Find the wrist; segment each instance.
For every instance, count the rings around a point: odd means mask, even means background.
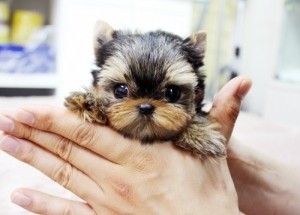
[[[161,171],[165,173],[160,178],[158,187],[154,183],[154,188],[161,188],[153,193],[161,194],[156,196],[160,198],[150,198],[154,201],[147,201],[146,204],[150,204],[147,211],[150,211],[152,206],[160,212],[154,212],[149,214],[177,214],[196,215],[201,214],[206,215],[217,215],[221,214],[226,215],[238,215],[239,213],[236,191],[229,172],[227,163],[225,158],[212,161],[208,160],[200,160],[191,156],[185,157],[185,156],[179,158],[171,159],[172,167],[175,162],[179,172],[169,166],[167,170]],[[163,176],[167,176],[166,180],[162,179]],[[151,191],[146,191],[142,193],[151,193]],[[142,208],[145,208],[144,201]],[[171,154],[169,158],[173,155]]]

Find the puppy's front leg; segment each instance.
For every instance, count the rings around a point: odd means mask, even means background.
[[[211,157],[221,157],[226,155],[226,149],[224,144],[225,140],[222,134],[217,130],[219,125],[215,122],[211,122],[207,117],[195,116],[194,120],[187,128],[178,138],[175,142],[176,145],[202,158]]]
[[[73,112],[79,115],[80,117],[89,122],[96,122],[101,124],[105,124],[107,122],[107,118],[105,114],[105,112],[107,105],[107,100],[96,96],[92,89],[89,89],[83,92],[76,91],[78,92],[73,92],[65,99],[65,103],[64,103],[67,108]]]

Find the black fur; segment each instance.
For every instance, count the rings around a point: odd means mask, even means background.
[[[92,70],[91,75],[92,73],[93,78],[93,82],[92,83],[94,87],[96,87],[98,82],[99,82],[99,72],[100,74],[99,70]]]

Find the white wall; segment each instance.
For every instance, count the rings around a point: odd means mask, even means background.
[[[282,40],[281,36],[285,28],[284,27],[284,0],[251,0],[247,1],[244,28],[244,35],[242,53],[242,63],[241,68],[242,74],[249,76],[253,81],[253,88],[247,96],[245,100],[244,106],[246,110],[257,114],[268,120],[279,123],[300,126],[300,85],[295,83],[290,83],[277,79],[276,76],[279,70],[283,54],[280,50],[280,46],[285,44],[281,44]],[[298,48],[299,42],[294,42],[294,48]]]
[[[264,114],[267,96],[267,92],[273,79],[276,70],[280,36],[283,8],[283,0],[250,0],[246,2],[246,10],[243,36],[241,70],[242,74],[249,76],[253,81],[253,87],[247,96],[245,102],[245,106],[246,110],[262,115]]]
[[[84,86],[90,85],[91,79],[90,70],[93,63],[92,44],[92,33],[94,24],[97,19],[105,20],[117,29],[138,29],[144,31],[161,29],[176,33],[182,36],[189,36],[191,27],[192,5],[191,1],[187,1],[181,0],[177,1],[171,0],[82,0],[57,0],[54,5],[55,11],[53,15],[54,19],[54,26],[56,26],[57,52],[58,57],[57,62],[57,67],[60,80],[58,91],[58,97],[62,98],[72,90],[77,90]]]

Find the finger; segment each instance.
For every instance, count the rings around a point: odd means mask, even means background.
[[[67,215],[65,214],[74,215],[96,215],[95,211],[88,205],[86,203],[64,199],[33,190],[25,189],[18,189],[12,193],[11,197],[11,201],[21,207],[29,211],[37,214],[46,215]]]
[[[250,79],[245,77],[240,76],[233,79],[229,82],[223,87],[215,98],[213,104],[211,111],[210,110],[210,115],[218,121],[222,126],[221,131],[227,140],[229,140],[236,120],[238,116],[240,109],[242,100],[246,94],[247,94],[251,87],[252,83]]]
[[[133,143],[108,127],[88,123],[81,119],[73,113],[63,108],[47,106],[39,106],[38,109],[32,106],[28,106],[18,110],[15,116],[15,119],[32,127],[42,130],[55,133],[68,139],[99,154],[104,157],[116,163],[121,160],[126,159],[127,155],[129,154],[136,144]]]
[[[6,128],[5,132],[11,135],[19,138],[28,140],[57,155],[64,160],[70,163],[78,169],[93,179],[99,181],[101,176],[105,177],[104,176],[111,172],[113,168],[119,167],[119,165],[109,161],[89,150],[80,146],[65,138],[55,134],[35,129],[24,124],[20,123],[16,121],[11,121],[13,124],[13,130]],[[2,115],[2,120],[11,120],[8,118],[4,118]],[[100,175],[96,173],[100,171],[99,170],[103,173]]]
[[[20,139],[7,135],[0,135],[0,149],[6,152],[17,159],[30,165],[42,172],[49,177],[75,194],[88,202],[91,200],[90,197],[97,193],[97,197],[100,203],[104,198],[103,189],[90,178],[82,172],[73,166],[63,160],[57,156],[47,151],[28,141]],[[85,189],[87,185],[90,189]]]

